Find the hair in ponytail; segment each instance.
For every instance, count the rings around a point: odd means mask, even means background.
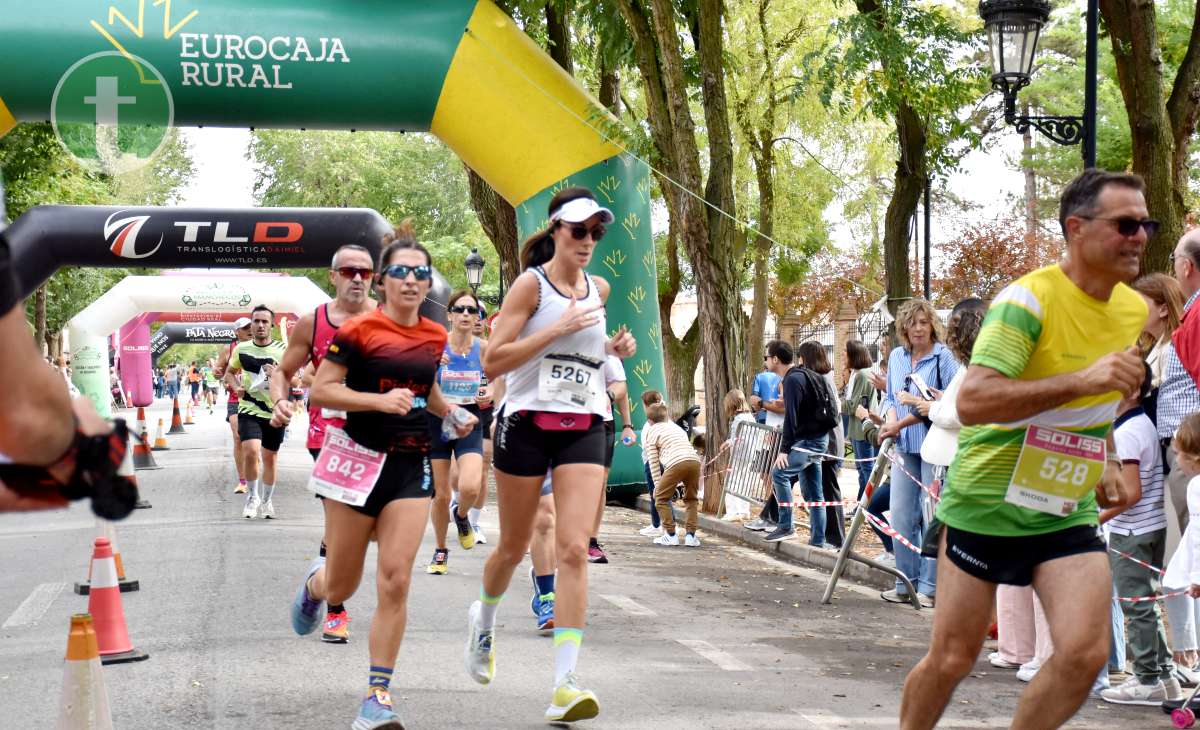
[[[553,231],[558,226],[558,221],[552,221],[546,228],[530,236],[522,245],[520,255],[521,264],[523,270],[542,265],[549,261],[553,257],[555,249],[553,237]],[[548,217],[564,204],[576,199],[585,198],[595,200],[595,196],[589,189],[582,187],[567,187],[555,194],[549,202],[547,214]]]

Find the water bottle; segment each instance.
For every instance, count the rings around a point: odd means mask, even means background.
[[[469,421],[471,414],[465,408],[452,408],[447,413],[442,422],[442,439],[448,442],[458,438],[457,427],[465,424]]]

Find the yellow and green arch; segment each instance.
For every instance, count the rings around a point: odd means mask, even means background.
[[[489,0],[362,0],[337,4],[324,0],[207,0],[203,3],[141,0],[107,4],[83,0],[64,0],[0,18],[0,137],[20,121],[49,121],[54,97],[64,75],[80,60],[97,53],[119,53],[136,73],[134,87],[166,86],[172,100],[174,125],[415,131],[432,131],[515,207],[522,236],[544,225],[548,198],[562,185],[587,185],[618,217],[598,249],[591,269],[614,284],[608,310],[610,326],[626,325],[638,336],[639,354],[626,364],[636,426],[644,419],[638,396],[644,389],[665,389],[651,224],[648,168],[607,140],[600,131],[617,121]],[[638,484],[644,479],[636,450],[618,448],[611,484]],[[119,89],[128,102],[117,106],[121,124],[154,122],[138,113],[139,88]],[[55,105],[58,123],[95,124],[78,103]]]

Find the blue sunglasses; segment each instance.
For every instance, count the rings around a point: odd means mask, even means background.
[[[393,264],[386,267],[382,272],[389,277],[399,279],[405,279],[411,272],[417,281],[425,281],[430,279],[432,274],[431,266],[427,265],[412,266],[401,264]]]

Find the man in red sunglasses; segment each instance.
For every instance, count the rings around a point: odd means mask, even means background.
[[[291,382],[296,373],[308,363],[316,370],[325,356],[338,328],[350,319],[373,310],[378,306],[369,296],[374,270],[373,256],[368,249],[357,245],[344,245],[336,251],[331,261],[330,280],[336,292],[333,300],[302,316],[293,330],[282,360],[272,375],[271,390],[275,403],[273,422],[286,427],[295,413],[295,405],[288,397]],[[320,408],[310,408],[306,446],[315,460],[322,446],[327,425],[341,425],[341,418],[325,416]],[[345,643],[348,639],[348,616],[343,605],[330,605],[323,628],[322,640],[331,643]],[[323,539],[319,554],[325,557],[326,547]]]

